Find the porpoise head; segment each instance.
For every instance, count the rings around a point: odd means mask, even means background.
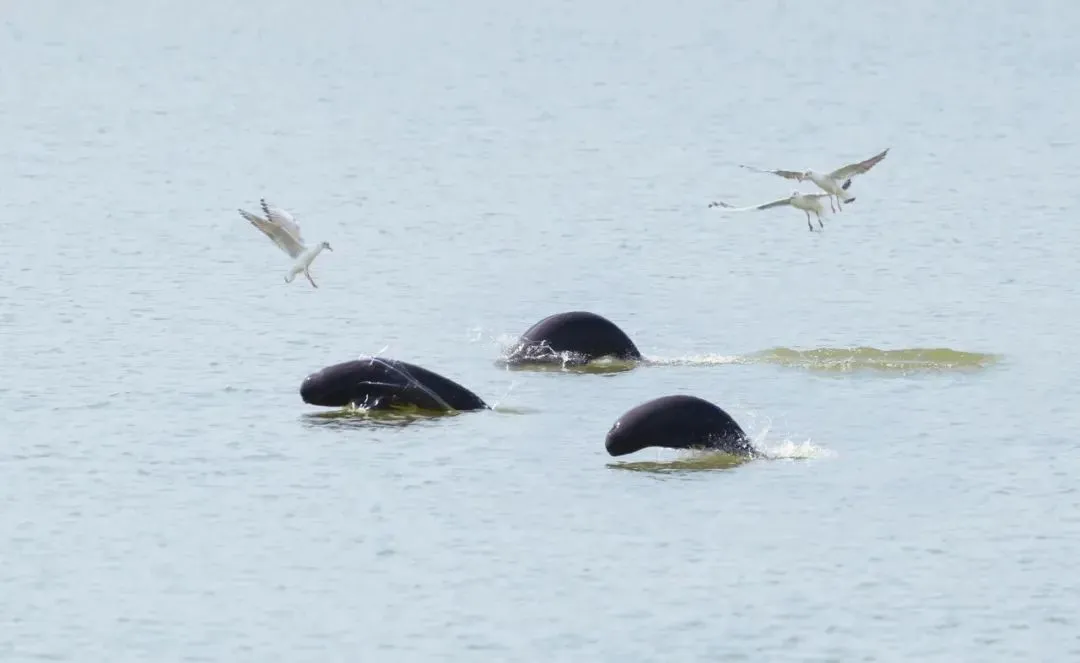
[[[307,376],[303,381],[300,387],[300,394],[301,398],[304,402],[312,405],[327,406],[336,406],[337,399],[333,398],[332,390],[328,390],[318,374]]]
[[[663,422],[654,417],[628,421],[621,418],[614,423],[605,438],[605,447],[610,456],[621,456],[631,454],[651,446],[677,448],[678,442],[672,443],[670,436]]]
[[[300,397],[307,404],[326,407],[343,407],[349,404],[354,396],[356,379],[349,376],[345,372],[335,367],[329,367],[306,376],[300,386]]]
[[[650,445],[643,440],[639,431],[633,430],[628,426],[624,426],[622,420],[616,420],[604,439],[606,448],[610,456],[620,456],[634,453]]]

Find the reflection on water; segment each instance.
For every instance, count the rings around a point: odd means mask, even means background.
[[[492,412],[500,414],[510,414],[514,415],[527,414],[535,414],[541,412],[542,410],[538,408],[529,406],[508,406],[495,403],[491,408]]]
[[[660,448],[651,449],[659,454],[675,453],[673,457],[646,461],[624,462],[611,462],[606,465],[610,468],[659,475],[676,475],[719,470],[730,470],[754,461],[801,461],[832,456],[832,452],[807,440],[799,442],[784,438],[770,441],[769,428],[767,427],[752,436],[753,456],[747,457],[714,450],[679,450]]]
[[[707,471],[732,469],[756,459],[755,458],[736,455],[724,452],[712,451],[698,451],[672,460],[661,461],[614,462],[606,464],[609,468],[623,470],[656,474],[676,474]]]
[[[439,411],[425,410],[411,406],[404,406],[381,410],[374,410],[348,406],[343,408],[304,414],[303,419],[307,425],[322,427],[359,429],[377,427],[392,427],[401,428],[420,422],[434,422],[447,417],[459,416],[467,413],[459,411]]]
[[[376,410],[350,406],[342,408],[303,414],[303,420],[308,426],[357,429],[372,428],[401,428],[418,423],[435,424],[445,418],[478,413],[486,410],[468,411],[440,411],[426,410],[412,406],[397,406],[391,409]],[[538,413],[539,409],[529,407],[496,405],[486,412],[515,415]]]

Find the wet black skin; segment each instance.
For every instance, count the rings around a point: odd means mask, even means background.
[[[350,405],[376,410],[387,410],[395,407],[408,406],[437,411],[490,409],[488,405],[478,396],[458,383],[422,367],[402,361],[383,357],[369,357],[329,366],[307,376],[300,385],[300,396],[307,404],[330,407],[344,407]]]
[[[618,418],[605,437],[605,448],[611,456],[627,455],[649,447],[661,447],[679,449],[710,449],[742,456],[752,456],[756,453],[748,437],[734,419],[719,407],[698,397],[687,395],[670,395],[650,400],[631,409]]]

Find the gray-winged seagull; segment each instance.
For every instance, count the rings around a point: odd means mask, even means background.
[[[836,205],[832,211],[842,210],[841,197],[845,196],[844,203],[854,202],[855,196],[847,197],[846,192],[855,176],[865,173],[885,158],[891,148],[887,148],[881,152],[865,160],[844,166],[826,174],[819,173],[811,169],[799,171],[777,169],[773,170],[767,170],[740,164],[741,167],[758,172],[772,174],[798,181],[809,179],[820,188],[830,194],[830,204],[832,207],[832,198],[836,197]]]
[[[303,273],[313,286],[318,287],[312,278],[309,269],[312,262],[323,249],[333,250],[328,242],[324,241],[310,248],[303,243],[300,228],[291,214],[280,207],[268,205],[264,198],[259,200],[266,217],[265,219],[241,209],[237,211],[268,237],[280,248],[296,261],[284,279],[286,283],[291,283],[297,274]]]

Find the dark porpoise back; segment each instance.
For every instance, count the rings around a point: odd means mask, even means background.
[[[734,419],[719,407],[703,399],[688,395],[670,395],[650,400],[631,409],[618,418],[606,435],[605,446],[611,456],[627,455],[648,447],[661,447],[682,449],[697,448],[718,450],[738,455],[754,455],[754,449],[744,432]]]
[[[376,357],[367,357],[326,367],[306,377],[300,387],[301,398],[308,404],[332,407],[343,407],[350,404],[371,409],[383,410],[399,406],[413,406],[428,410],[465,410],[488,409],[487,404],[478,396],[458,383],[419,366],[395,359]]]
[[[584,363],[602,357],[611,356],[624,360],[641,360],[641,354],[631,339],[616,324],[601,316],[587,311],[573,311],[550,315],[538,322],[523,333],[514,347],[507,353],[506,360],[508,364],[563,362],[562,353],[570,354],[565,363]]]

